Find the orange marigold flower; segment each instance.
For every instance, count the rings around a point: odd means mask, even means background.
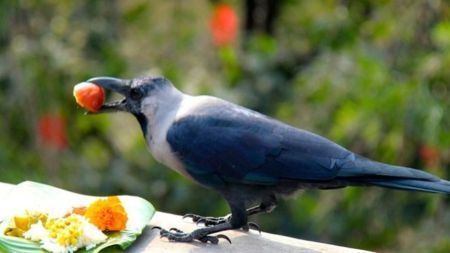
[[[126,228],[128,217],[126,212],[120,200],[117,196],[113,196],[105,199],[99,199],[92,203],[86,210],[84,216],[93,224],[102,231],[120,231]]]

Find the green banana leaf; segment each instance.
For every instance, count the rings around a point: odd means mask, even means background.
[[[7,193],[0,193],[0,204],[0,252],[11,253],[42,253],[46,251],[41,248],[39,244],[25,239],[4,235],[3,232],[5,227],[9,221],[9,218],[15,215],[22,210],[35,210],[39,211],[46,210],[52,210],[53,213],[57,213],[62,215],[73,207],[86,206],[99,197],[83,195],[67,191],[54,187],[38,183],[27,181],[7,189]],[[108,240],[98,245],[94,248],[88,251],[81,249],[76,252],[91,253],[97,253],[111,246],[118,246],[122,249],[125,249],[133,243],[153,216],[155,212],[154,207],[147,201],[141,198],[133,196],[119,196],[128,215],[127,227],[124,231],[108,234]],[[1,188],[6,190],[6,187]]]

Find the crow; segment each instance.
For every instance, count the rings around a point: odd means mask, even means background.
[[[86,81],[125,96],[121,100],[103,104],[98,113],[122,111],[130,113],[135,116],[141,127],[148,149],[156,160],[205,187],[217,191],[229,204],[231,214],[223,217],[204,217],[193,214],[184,215],[194,221],[204,223],[205,227],[199,228],[189,233],[173,228],[168,230],[160,228],[160,235],[172,241],[189,242],[196,240],[206,243],[217,244],[221,238],[230,241],[224,234],[211,235],[225,230],[254,228],[259,229],[257,225],[248,221],[248,216],[265,212],[271,212],[276,206],[278,196],[289,195],[301,189],[315,188],[324,189],[331,189],[349,186],[375,186],[405,190],[438,193],[450,193],[450,182],[420,170],[387,164],[364,158],[321,136],[289,125],[257,112],[212,96],[191,96],[180,92],[167,78],[150,76],[126,80],[109,77],[100,77],[92,78]],[[251,202],[260,204],[246,209]]]

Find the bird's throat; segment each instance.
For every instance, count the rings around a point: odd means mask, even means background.
[[[148,124],[148,121],[146,117],[143,113],[137,113],[133,115],[136,117],[136,118],[142,130],[144,137],[145,138],[146,138],[148,130],[147,128]]]

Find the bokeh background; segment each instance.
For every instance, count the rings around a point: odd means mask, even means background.
[[[150,200],[158,210],[180,214],[191,212],[206,215],[225,215],[228,211],[227,205],[218,195],[190,182],[156,162],[147,152],[138,124],[132,116],[121,114],[88,116],[73,102],[72,89],[75,84],[94,76],[112,76],[127,78],[149,74],[161,74],[172,80],[177,87],[190,94],[209,94],[230,100],[327,137],[355,152],[380,161],[423,169],[445,178],[450,177],[450,2],[443,0],[322,0],[170,1],[119,0],[103,1],[14,0],[0,2],[0,181],[12,183],[34,180],[86,194],[134,194]],[[265,231],[341,245],[385,252],[450,252],[450,201],[448,196],[370,188],[347,188],[333,191],[308,190],[297,198],[281,202],[275,212],[254,218]]]

